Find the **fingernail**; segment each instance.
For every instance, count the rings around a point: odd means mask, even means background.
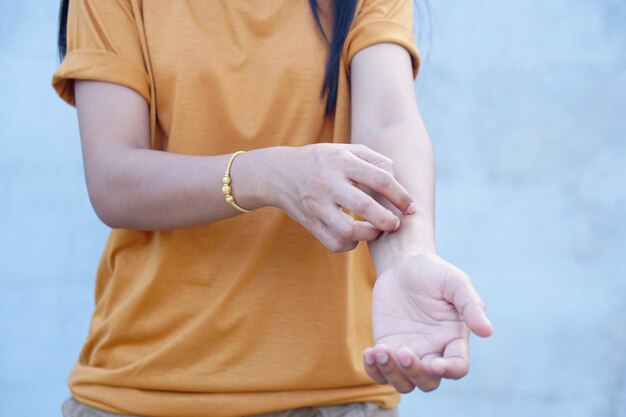
[[[376,359],[378,363],[383,365],[387,363],[388,359],[388,355],[384,352],[379,352],[377,353],[376,354]]]
[[[397,219],[397,222],[394,229],[393,230],[394,232],[398,230],[400,226],[400,219]]]
[[[416,212],[416,208],[414,202],[411,202],[407,209],[406,208],[405,213],[410,214],[414,214]]]
[[[485,317],[487,322],[492,329],[494,328],[493,324],[489,318]]]
[[[400,360],[399,360],[402,366],[407,368],[411,365],[412,361],[411,357],[407,356],[405,357],[401,357]]]
[[[369,365],[373,365],[375,363],[375,359],[373,355],[367,354],[364,355],[365,362]]]

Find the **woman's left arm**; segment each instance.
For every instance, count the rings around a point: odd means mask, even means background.
[[[432,146],[418,108],[413,82],[410,57],[401,46],[389,43],[380,43],[364,49],[354,56],[351,66],[351,105],[352,109],[351,142],[363,144],[391,159],[396,178],[410,193],[416,204],[416,213],[405,215],[374,193],[369,192],[401,219],[400,229],[392,233],[382,233],[378,239],[368,242],[378,275],[409,254],[436,253],[434,230],[434,198],[435,178]]]
[[[352,60],[351,69],[352,143],[361,143],[390,158],[394,163],[392,168],[398,181],[409,191],[416,205],[414,214],[406,215],[400,212],[380,195],[362,187],[367,192],[401,219],[401,227],[395,232],[383,232],[377,239],[367,242],[378,275],[373,294],[373,331],[375,346],[364,351],[364,366],[370,377],[380,384],[390,383],[400,392],[410,392],[416,387],[428,392],[438,387],[441,378],[461,378],[469,369],[468,347],[470,330],[481,337],[491,336],[493,328],[486,315],[484,305],[474,288],[468,275],[436,254],[434,223],[435,201],[435,176],[433,152],[429,137],[420,115],[414,88],[410,56],[402,46],[391,43],[379,43],[359,51]]]

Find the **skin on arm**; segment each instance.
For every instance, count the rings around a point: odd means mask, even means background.
[[[149,107],[145,100],[133,90],[124,86],[98,81],[75,80],[76,105],[79,123],[85,174],[89,196],[95,211],[102,221],[113,228],[126,228],[152,230],[176,229],[207,223],[234,216],[240,213],[225,203],[221,188],[221,182],[230,154],[215,156],[195,156],[150,150]],[[230,170],[238,205],[253,209],[263,204],[259,196],[268,167],[264,164],[266,149],[260,149],[237,156]]]
[[[156,230],[178,229],[205,224],[242,214],[224,201],[221,182],[230,154],[206,156],[180,154],[150,149],[149,112],[148,104],[137,92],[124,86],[100,81],[75,80],[75,91],[86,181],[90,200],[97,214],[103,222],[113,228]],[[391,174],[389,168],[390,160],[363,145],[316,143],[299,147],[276,146],[251,150],[236,157],[230,171],[234,195],[239,206],[250,209],[272,206],[280,208],[314,235],[330,249],[336,252],[353,249],[359,241],[374,239],[383,231],[393,231],[399,222],[396,215],[352,184],[365,182],[392,201],[398,211],[406,209],[411,201],[409,194]],[[357,222],[339,208],[344,206],[366,220]]]
[[[371,378],[380,384],[390,383],[400,392],[409,392],[417,387],[424,391],[436,389],[442,378],[457,379],[467,374],[469,367],[469,331],[483,337],[491,336],[493,328],[485,313],[484,304],[474,289],[468,274],[436,255],[434,220],[435,175],[432,146],[420,114],[414,89],[410,56],[402,46],[391,43],[381,43],[363,49],[356,54],[351,65],[352,143],[363,144],[393,160],[393,172],[398,181],[406,187],[415,202],[416,211],[412,216],[397,212],[382,195],[366,186],[361,187],[382,204],[397,214],[401,220],[401,227],[395,232],[383,232],[378,238],[367,242],[378,276],[373,292],[372,318],[375,346],[364,351],[364,366]]]

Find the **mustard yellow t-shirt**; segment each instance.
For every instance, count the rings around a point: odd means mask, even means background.
[[[67,382],[77,400],[113,413],[166,417],[240,416],[297,407],[374,400],[388,408],[396,406],[400,397],[390,385],[376,385],[362,368],[362,350],[371,344],[371,293],[376,274],[365,242],[349,253],[334,254],[280,209],[268,207],[200,227],[167,231],[112,229],[103,251],[96,275],[95,308],[87,337]],[[99,80],[124,85],[138,92],[149,103],[152,149],[194,155],[220,154],[278,145],[298,146],[319,142],[350,143],[349,67],[352,57],[360,50],[375,43],[390,42],[404,46],[410,54],[415,79],[420,61],[413,33],[413,0],[360,0],[341,56],[337,106],[333,115],[324,118],[325,101],[319,99],[328,48],[313,19],[308,0],[70,0],[68,23],[68,54],[54,74],[51,82],[61,98],[74,106],[73,79]],[[330,2],[322,1],[324,23],[330,36]],[[222,179],[213,179],[219,188]]]

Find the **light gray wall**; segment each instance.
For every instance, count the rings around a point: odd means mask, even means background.
[[[423,37],[424,62],[416,88],[435,148],[438,174],[437,225],[440,254],[469,272],[486,302],[495,327],[495,336],[488,340],[472,339],[472,370],[462,381],[445,381],[437,391],[426,395],[418,391],[402,397],[402,416],[576,416],[611,417],[626,416],[626,289],[624,253],[626,246],[626,4],[623,0],[479,1],[431,0],[432,33]],[[64,382],[85,337],[93,307],[94,272],[107,232],[93,212],[86,193],[75,112],[56,97],[49,82],[57,63],[54,49],[56,2],[0,0],[0,331],[0,415],[60,416],[60,403],[70,394]]]

